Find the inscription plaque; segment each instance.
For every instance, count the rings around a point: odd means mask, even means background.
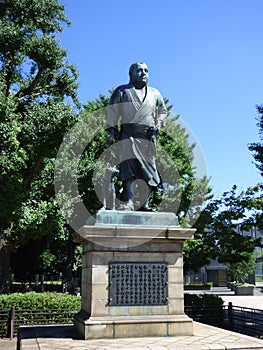
[[[168,305],[168,265],[165,263],[140,263],[131,262],[127,263],[109,263],[109,306],[125,306],[162,305]]]

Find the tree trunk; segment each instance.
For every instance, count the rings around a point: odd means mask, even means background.
[[[10,290],[11,275],[10,262],[10,251],[6,241],[3,237],[0,240],[0,293],[8,293]]]
[[[64,274],[63,278],[63,282],[68,284],[69,288],[68,287],[68,292],[73,295],[74,291],[73,269],[75,250],[75,244],[73,241],[72,232],[69,233],[68,244],[68,248],[67,259]]]

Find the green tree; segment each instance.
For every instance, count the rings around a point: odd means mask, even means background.
[[[262,196],[259,185],[237,194],[237,187],[233,186],[232,190],[224,193],[220,199],[210,201],[200,216],[196,225],[197,229],[197,233],[196,238],[199,238],[197,245],[192,247],[190,241],[186,257],[186,268],[194,270],[199,268],[209,261],[202,260],[203,255],[202,248],[209,258],[213,258],[218,257],[219,262],[228,265],[233,274],[237,275],[237,269],[245,266],[251,265],[251,257],[256,247],[262,247],[261,239],[245,234],[257,226],[257,216],[259,212],[258,201]],[[200,253],[199,259],[193,259]]]
[[[239,276],[237,269],[241,270],[245,266],[251,265],[251,257],[255,247],[262,244],[259,239],[255,240],[250,237],[243,237],[236,229],[238,222],[240,228],[244,231],[256,228],[263,230],[263,185],[259,184],[250,187],[238,194],[236,186],[233,187],[231,191],[224,193],[220,199],[210,201],[199,217],[195,225],[197,229],[195,236],[195,240],[186,242],[184,247],[185,253],[185,271],[196,271],[209,262],[209,258],[219,257],[220,261],[228,265],[231,276]],[[248,148],[253,154],[256,166],[263,176],[263,105],[258,105],[257,107],[260,142],[251,143]]]
[[[194,165],[194,150],[196,145],[190,143],[188,134],[186,129],[179,122],[181,117],[177,116],[170,116],[167,121],[165,128],[161,132],[159,136],[157,162],[158,168],[162,170],[161,174],[165,177],[161,180],[174,186],[172,191],[165,191],[161,199],[161,210],[175,212],[179,219],[180,224],[185,227],[193,226],[201,213],[203,207],[207,200],[212,198],[209,182],[206,176],[199,178],[196,173],[197,170]]]
[[[257,105],[256,107],[258,114],[257,121],[258,119],[257,127],[258,125],[259,132],[260,142],[251,143],[249,146],[249,150],[253,153],[254,158],[256,162],[256,166],[259,170],[261,175],[263,176],[263,105]]]
[[[65,16],[63,6],[56,0],[6,0],[0,2],[0,149],[1,153],[0,162],[0,237],[1,261],[0,290],[3,290],[4,284],[8,279],[9,269],[7,265],[9,252],[30,240],[38,240],[45,236],[45,245],[55,239],[68,240],[68,233],[65,229],[65,223],[55,200],[53,186],[53,180],[54,160],[65,133],[78,119],[76,112],[78,106],[76,90],[77,86],[77,74],[75,68],[68,62],[66,52],[60,46],[58,39],[58,34],[69,21]]]
[[[257,118],[258,122],[257,124],[259,131],[259,136],[260,140],[259,142],[251,143],[248,148],[252,153],[254,157],[255,161],[255,164],[257,168],[260,172],[261,176],[263,176],[263,105],[258,105],[256,106],[258,114]],[[254,197],[256,198],[251,198],[250,205],[253,207],[257,207],[260,211],[257,212],[257,218],[256,216],[257,225],[262,231],[263,229],[263,195],[259,196]],[[262,189],[263,186],[261,182],[261,185],[255,186],[254,191],[258,193],[260,188]]]
[[[252,252],[246,261],[242,260],[240,262],[232,263],[227,263],[228,267],[228,273],[232,281],[244,283],[248,280],[249,276],[253,274],[255,270],[255,259],[254,252]]]

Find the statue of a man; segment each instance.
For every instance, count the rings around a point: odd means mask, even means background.
[[[140,204],[138,210],[145,211],[153,211],[148,205],[149,197],[152,189],[157,187],[160,182],[160,178],[156,168],[155,161],[157,137],[160,130],[164,125],[167,112],[162,96],[157,89],[147,86],[149,75],[148,68],[146,64],[142,62],[136,62],[130,66],[129,72],[130,80],[128,84],[122,85],[116,88],[110,100],[107,115],[107,124],[110,139],[118,140],[120,151],[120,162],[119,166],[120,178],[123,184],[126,200],[125,210],[134,210],[135,185],[134,187],[135,180],[142,180],[144,185],[138,190]],[[142,182],[137,181],[137,184]]]

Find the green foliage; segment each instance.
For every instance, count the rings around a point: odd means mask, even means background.
[[[11,241],[24,240],[25,236],[37,239],[48,231],[62,231],[61,220],[58,220],[59,210],[54,199],[52,176],[53,178],[54,159],[65,132],[77,119],[70,104],[64,102],[65,96],[70,96],[76,101],[76,76],[75,68],[66,62],[66,54],[59,46],[54,36],[55,32],[62,29],[61,24],[67,21],[63,12],[63,6],[56,1],[25,1],[10,0],[0,4],[0,19],[1,23],[0,42],[7,43],[0,47],[0,78],[2,82],[0,90],[0,147],[1,151],[0,166],[0,195],[1,229]],[[8,42],[6,36],[13,27],[18,38]]]
[[[224,302],[222,298],[218,296],[214,295],[205,294],[201,295],[189,294],[185,294],[184,296],[185,308],[185,313],[195,321],[217,326],[220,325],[221,327],[224,323],[225,315],[224,307],[223,306]]]
[[[80,310],[81,304],[81,297],[58,293],[41,293],[29,292],[25,294],[17,293],[6,295],[0,295],[0,310],[9,312],[12,306],[15,308],[15,325],[36,324],[42,324],[71,323],[75,314]],[[7,331],[5,324],[1,331]],[[17,328],[13,331],[17,334]]]
[[[208,263],[208,257],[213,259],[219,256],[219,261],[227,265],[232,279],[245,280],[253,270],[255,262],[253,254],[255,247],[262,247],[262,242],[258,239],[241,234],[256,228],[263,230],[263,186],[260,184],[250,187],[238,194],[236,186],[233,186],[232,190],[224,193],[220,199],[210,201],[199,217],[195,225],[197,229],[194,241],[188,241],[184,244],[185,260],[184,271],[195,271],[202,266]],[[263,176],[263,142],[249,144],[249,150],[253,152],[257,167]],[[263,105],[257,106],[258,116],[258,123],[260,139],[262,142],[263,133]],[[237,225],[238,225],[240,232],[237,232]]]
[[[75,314],[80,310],[81,304],[81,297],[58,293],[41,293],[29,292],[24,294],[18,293],[0,295],[1,322],[0,327],[2,334],[8,334],[8,325],[6,321],[12,307],[15,307],[15,313],[14,334],[17,335],[19,325],[38,324],[52,324],[71,323]]]
[[[64,7],[56,0],[8,0],[0,2],[0,153],[0,238],[11,251],[31,240],[41,240],[45,248],[49,249],[48,245],[59,239],[66,241],[69,234],[54,195],[53,177],[55,158],[65,133],[71,128],[78,119],[77,113],[79,105],[77,99],[77,73],[75,67],[68,62],[65,50],[61,49],[57,36],[69,22],[64,13]]]
[[[263,105],[258,105],[256,106],[258,114],[257,120],[258,120],[257,126],[258,126],[260,142],[251,143],[248,148],[252,153],[254,157],[256,166],[262,176],[263,176]],[[259,229],[263,230],[263,197],[262,190],[263,186],[262,183],[257,186],[250,188],[249,199],[249,209],[253,208],[258,210],[257,211],[253,219],[256,222]],[[261,193],[261,195],[257,195]]]
[[[13,306],[17,310],[49,310],[53,309],[62,310],[78,308],[80,309],[81,297],[60,293],[42,292],[44,293],[29,292],[21,294],[23,293],[4,294],[0,295],[0,310],[10,310]]]
[[[231,264],[241,263],[239,262],[249,263],[251,259],[251,255],[254,251],[256,247],[262,246],[261,240],[259,238],[255,238],[246,235],[242,235],[241,232],[237,232],[236,227],[237,223],[240,222],[239,226],[241,231],[250,229],[256,226],[257,224],[254,219],[257,209],[251,210],[253,209],[252,202],[255,202],[254,192],[249,189],[238,194],[236,186],[234,186],[231,191],[223,194],[221,202],[217,202],[211,203],[213,209],[212,220],[213,218],[211,237],[214,241],[216,245],[220,262]],[[250,216],[247,210],[248,208],[251,209]]]
[[[209,289],[213,287],[213,282],[209,282],[205,283],[198,283],[188,284],[184,285],[184,287],[186,290],[193,289],[191,290],[198,289]]]
[[[47,271],[54,263],[56,259],[55,255],[50,252],[50,249],[47,249],[43,251],[40,256],[40,265],[39,267],[41,271]]]
[[[242,260],[238,262],[232,263],[227,263],[228,267],[228,273],[231,278],[232,281],[241,282],[243,285],[249,277],[249,276],[253,274],[255,270],[255,259],[254,252],[250,254],[248,261],[246,260]]]
[[[184,255],[184,272],[186,273],[190,271],[197,272],[199,268],[200,268],[209,263],[209,258],[216,258],[216,253],[214,245],[209,236],[207,236],[205,232],[201,232],[197,231],[193,240],[189,240],[184,243],[184,249],[183,247]]]
[[[196,240],[185,243],[185,271],[193,270],[193,271],[207,263],[206,258],[214,258],[218,257],[220,263],[227,264],[234,275],[239,275],[238,268],[244,277],[248,274],[243,271],[246,269],[251,272],[254,265],[254,258],[253,254],[256,247],[261,247],[262,243],[260,238],[255,238],[249,235],[243,235],[242,232],[249,230],[258,225],[257,217],[261,214],[259,210],[262,202],[262,189],[259,185],[238,193],[235,185],[231,191],[224,193],[220,199],[210,201],[196,222],[197,232],[195,236]]]
[[[201,295],[193,294],[189,294],[185,293],[184,296],[185,307],[186,306],[194,306],[199,307],[218,306],[222,306],[224,303],[223,299],[220,297],[216,295],[208,294],[199,294]]]
[[[249,146],[249,150],[252,152],[256,163],[255,163],[257,168],[259,169],[261,175],[263,176],[263,105],[257,105],[256,108],[257,108],[258,116],[257,121],[258,119],[257,127],[258,125],[259,130],[260,142],[251,143]]]
[[[163,182],[167,182],[174,186],[174,190],[165,192],[161,199],[165,206],[161,206],[161,210],[174,212],[178,215],[180,223],[185,227],[192,226],[198,217],[203,207],[204,202],[211,198],[210,194],[210,190],[207,177],[199,178],[196,175],[196,170],[193,164],[194,156],[193,152],[195,145],[189,143],[189,136],[185,128],[180,125],[179,121],[179,115],[168,118],[165,128],[161,132],[159,137],[157,159],[157,165],[158,169],[162,169]]]

